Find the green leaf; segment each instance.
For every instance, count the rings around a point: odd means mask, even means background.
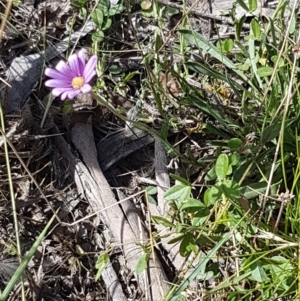
[[[185,235],[183,234],[182,234],[178,236],[174,238],[172,238],[169,242],[168,240],[168,244],[173,244],[178,242],[182,240]]]
[[[101,29],[101,28],[103,21],[104,16],[102,11],[99,9],[95,9],[91,16],[93,21],[98,28]]]
[[[124,83],[128,83],[130,80],[134,78],[134,76],[138,75],[141,73],[138,71],[133,71],[135,72],[131,72],[124,77],[123,81]]]
[[[103,253],[105,254],[100,255],[97,260],[95,267],[98,270],[96,275],[95,277],[95,281],[98,281],[104,269],[109,261],[109,255],[107,253]]]
[[[249,12],[254,12],[257,8],[257,0],[248,0],[249,8]]]
[[[138,261],[137,265],[135,269],[136,274],[138,275],[142,273],[146,268],[147,270],[148,262],[150,255],[147,253],[143,253],[145,254],[142,254]]]
[[[79,15],[81,19],[85,19],[87,16],[87,11],[85,7],[84,7],[80,8],[80,10]]]
[[[228,53],[232,51],[234,45],[232,40],[230,39],[226,39],[223,44],[223,51]]]
[[[122,13],[122,12],[124,9],[123,5],[124,4],[120,3],[116,5],[109,9],[109,10],[107,14],[108,16],[112,16]]]
[[[71,112],[73,107],[72,104],[64,104],[62,110],[62,112],[64,115],[67,114]]]
[[[295,16],[293,15],[292,17],[291,24],[289,28],[289,33],[290,35],[294,33],[296,28],[296,24],[297,24]]]
[[[280,68],[284,66],[285,64],[285,60],[281,57],[279,60],[278,67]],[[271,57],[271,61],[275,64],[274,65],[276,64],[278,59],[278,55],[275,55]]]
[[[252,33],[257,41],[258,38],[260,38],[261,34],[260,26],[256,19],[252,19],[250,24],[252,31]]]
[[[150,186],[142,186],[142,188],[146,191],[148,195],[156,195],[157,193],[157,188],[158,187],[154,186],[148,185]]]
[[[155,199],[154,200],[153,195],[156,195],[157,193],[157,187],[155,186],[142,186],[142,187],[145,191],[147,196],[148,202],[151,204],[157,205],[157,203]]]
[[[226,176],[227,176],[231,175],[233,170],[232,171],[232,167],[229,163],[229,165]]]
[[[215,166],[213,166],[207,173],[205,176],[205,181],[212,181],[216,179],[217,177],[215,169]]]
[[[210,212],[211,211],[207,208],[205,208],[195,213],[194,217],[193,215],[192,224],[194,226],[200,226],[206,221],[208,216],[209,216]]]
[[[246,15],[244,14],[241,18],[240,20],[236,21],[235,30],[235,35],[238,41],[240,41],[241,34],[243,30],[243,26],[246,20]]]
[[[242,0],[236,0],[236,1],[242,8],[248,12],[249,12],[249,9],[245,2]]]
[[[149,203],[157,206],[157,201],[150,195],[148,195],[148,201]]]
[[[169,201],[173,200],[182,201],[186,200],[190,195],[191,191],[191,186],[188,186],[179,184],[172,187],[166,192],[164,196],[165,200]]]
[[[197,248],[193,242],[193,238],[190,234],[186,234],[183,238],[182,242],[181,242],[179,250],[182,257],[186,257],[192,252],[194,252],[196,254],[198,249]]]
[[[235,200],[240,196],[240,189],[239,184],[232,180],[224,180],[222,183],[222,188],[223,192],[226,197],[227,198],[234,201]]]
[[[200,210],[198,209],[206,208],[206,206],[200,201],[196,199],[190,198],[188,200],[184,202],[182,206],[181,205],[180,210],[190,209],[192,211],[188,210],[188,212],[193,212]]]
[[[251,270],[252,278],[253,276],[254,280],[260,283],[265,281],[267,278],[266,273],[265,273],[263,268],[257,261],[250,266]]]
[[[228,143],[228,147],[232,150],[236,150],[240,148],[243,144],[243,141],[241,139],[237,138],[233,138],[229,140]]]
[[[235,166],[237,165],[240,159],[240,155],[239,154],[235,152],[235,154],[234,152],[231,156],[230,154],[229,161],[230,165]]]
[[[195,213],[195,214],[192,220],[192,225],[196,227],[198,227],[204,224],[207,219],[207,217],[208,217],[210,213],[209,209],[205,208],[205,209],[199,211]]]
[[[110,0],[100,0],[97,6],[97,10],[98,9],[102,11],[104,15],[108,15],[109,7],[110,9]]]
[[[266,127],[263,131],[261,135],[261,144],[264,144],[270,141],[271,141],[279,136],[279,133],[281,128],[281,124],[279,122],[275,124],[273,124],[271,125]]]
[[[169,228],[174,228],[175,226],[174,224],[169,221],[165,218],[160,216],[152,216],[151,218],[154,224],[160,224],[168,228],[171,227]]]
[[[109,29],[111,27],[112,23],[112,19],[108,18],[105,18],[101,28],[101,30],[104,30],[102,31]]]
[[[221,185],[217,183],[210,188],[205,191],[204,198],[204,202],[206,206],[213,205],[218,201],[221,199],[223,191],[221,190],[220,186]]]
[[[170,174],[170,177],[176,180],[177,181],[181,182],[181,183],[186,185],[189,186],[190,186],[190,182],[187,180],[186,179],[174,174]]]
[[[274,70],[274,68],[272,67],[265,66],[263,67],[258,68],[257,73],[258,76],[261,77],[266,77],[271,76]]]
[[[92,38],[93,42],[102,42],[104,39],[104,35],[103,31],[99,30],[98,30],[92,34]]]
[[[225,154],[221,154],[218,158],[216,162],[216,167],[215,167],[217,178],[220,180],[225,180],[228,171],[229,165],[229,159],[227,155]]]
[[[82,9],[85,4],[86,4],[87,0],[77,0],[75,1],[71,1],[71,5],[75,7],[75,8]]]
[[[109,73],[110,73],[114,75],[118,75],[118,74],[122,73],[122,69],[117,65],[111,65],[111,67],[110,65],[108,69]]]

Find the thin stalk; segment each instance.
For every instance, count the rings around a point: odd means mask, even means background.
[[[5,134],[5,129],[4,116],[3,109],[1,101],[0,102],[0,111],[1,127],[1,131],[3,134],[3,142],[5,157],[7,172],[9,184],[9,188],[12,207],[12,211],[13,217],[16,240],[18,255],[20,262],[22,261],[22,253],[20,240],[19,236],[19,232],[18,219],[14,192],[13,183],[10,165],[7,142]],[[23,281],[22,282],[22,300],[26,300],[25,295],[25,289]]]

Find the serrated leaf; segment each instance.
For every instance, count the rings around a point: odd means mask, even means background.
[[[182,201],[186,200],[190,195],[191,191],[191,186],[188,186],[179,184],[172,187],[166,192],[164,196],[165,200],[169,201],[173,200]]]
[[[98,270],[96,275],[95,277],[95,281],[98,281],[103,271],[109,260],[109,255],[106,253],[103,254],[98,257],[95,267]]]
[[[147,253],[143,253],[145,254],[142,254],[138,261],[137,265],[135,269],[136,274],[138,275],[142,273],[146,268],[147,270],[148,262],[150,255]]]
[[[225,180],[228,172],[229,164],[229,160],[227,155],[225,154],[221,154],[217,159],[215,169],[217,177],[220,180]]]

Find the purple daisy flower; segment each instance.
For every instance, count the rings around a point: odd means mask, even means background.
[[[85,52],[82,48],[78,53],[71,55],[68,59],[68,64],[63,61],[61,61],[56,65],[55,69],[46,68],[45,75],[51,78],[45,82],[45,86],[53,88],[52,93],[56,97],[61,95],[61,100],[72,99],[76,96],[81,93],[87,93],[91,92],[92,88],[89,83],[95,74],[96,74],[95,69],[97,62],[97,56],[95,55],[90,58],[86,64],[85,57]]]

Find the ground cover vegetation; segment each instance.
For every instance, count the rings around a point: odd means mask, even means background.
[[[1,2],[1,104],[0,175],[1,179],[0,224],[0,300],[231,300],[300,300],[300,199],[299,195],[300,157],[299,25],[299,1],[283,1],[235,0],[223,9],[222,1],[207,1],[209,9],[200,1],[71,0],[55,2],[9,1]],[[25,56],[43,52],[42,62],[20,72],[38,74],[36,84],[30,87],[30,95],[19,104],[19,110],[11,110],[9,101],[10,85],[14,85],[7,72],[16,57]],[[113,230],[118,208],[124,215],[124,228],[129,224],[145,236],[136,239],[116,238],[122,227]],[[64,38],[69,45],[58,55],[48,58],[48,48],[58,44]],[[67,66],[74,63],[84,74],[75,76],[68,68],[67,79],[56,71]],[[132,226],[131,212],[138,212],[139,223]],[[101,190],[106,184],[107,178],[110,194]],[[91,29],[83,35],[83,27],[91,24]],[[119,201],[112,205],[107,202],[110,197]],[[103,206],[95,203],[105,195]],[[85,169],[94,181],[84,178]],[[21,95],[27,94],[25,83]],[[98,152],[92,160],[90,156],[93,151]],[[112,289],[113,280],[119,285]]]

